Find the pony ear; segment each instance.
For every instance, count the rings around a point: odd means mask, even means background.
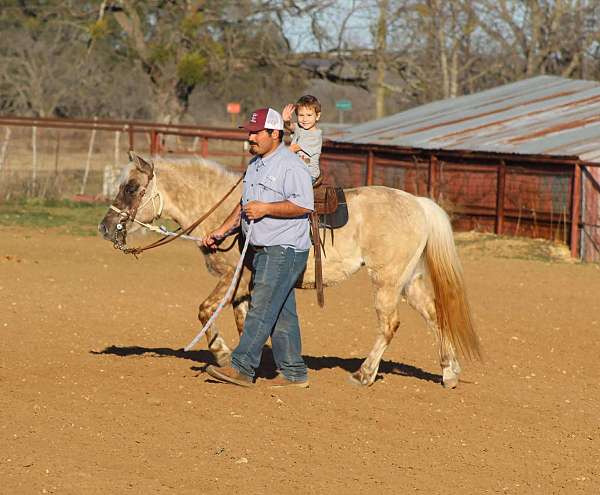
[[[152,161],[147,161],[133,151],[129,152],[130,159],[135,165],[137,169],[141,172],[147,174],[152,179],[153,173],[154,165]]]

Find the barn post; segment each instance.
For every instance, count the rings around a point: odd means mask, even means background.
[[[571,233],[570,240],[571,256],[575,258],[579,257],[579,222],[581,198],[581,164],[578,162],[573,165],[573,177],[571,219]]]
[[[373,150],[369,149],[367,158],[366,181],[366,185],[368,186],[373,185],[374,165],[374,155]]]
[[[438,164],[437,157],[432,153],[429,158],[428,188],[428,194],[429,198],[435,200],[437,195],[438,168]]]
[[[503,234],[504,212],[505,181],[506,169],[506,164],[504,160],[500,160],[497,169],[497,180],[496,203],[496,212],[495,233],[499,235]]]

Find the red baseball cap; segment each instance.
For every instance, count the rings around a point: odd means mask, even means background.
[[[249,132],[257,132],[264,129],[284,130],[284,126],[283,119],[280,113],[271,108],[259,108],[261,109],[254,110],[250,116],[249,120],[243,125],[239,127],[244,129]]]

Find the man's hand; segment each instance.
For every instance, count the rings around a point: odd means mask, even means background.
[[[242,207],[244,213],[249,220],[257,220],[269,214],[269,203],[266,203],[258,201],[251,201]]]
[[[206,235],[202,240],[202,245],[208,249],[212,250],[216,249],[218,242],[219,241],[226,237],[226,233],[222,227]]]
[[[220,227],[204,236],[201,242],[203,246],[211,250],[215,250],[219,241],[234,233],[240,225],[241,217],[241,205],[238,203]]]

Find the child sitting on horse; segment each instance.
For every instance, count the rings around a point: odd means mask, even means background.
[[[295,153],[307,164],[314,185],[320,175],[320,169],[319,162],[322,145],[322,132],[317,126],[321,113],[321,105],[317,98],[311,95],[305,95],[300,98],[295,105],[291,104],[286,105],[282,112],[285,128],[292,133],[290,149]],[[292,123],[292,113],[295,111],[297,119],[297,123]]]

